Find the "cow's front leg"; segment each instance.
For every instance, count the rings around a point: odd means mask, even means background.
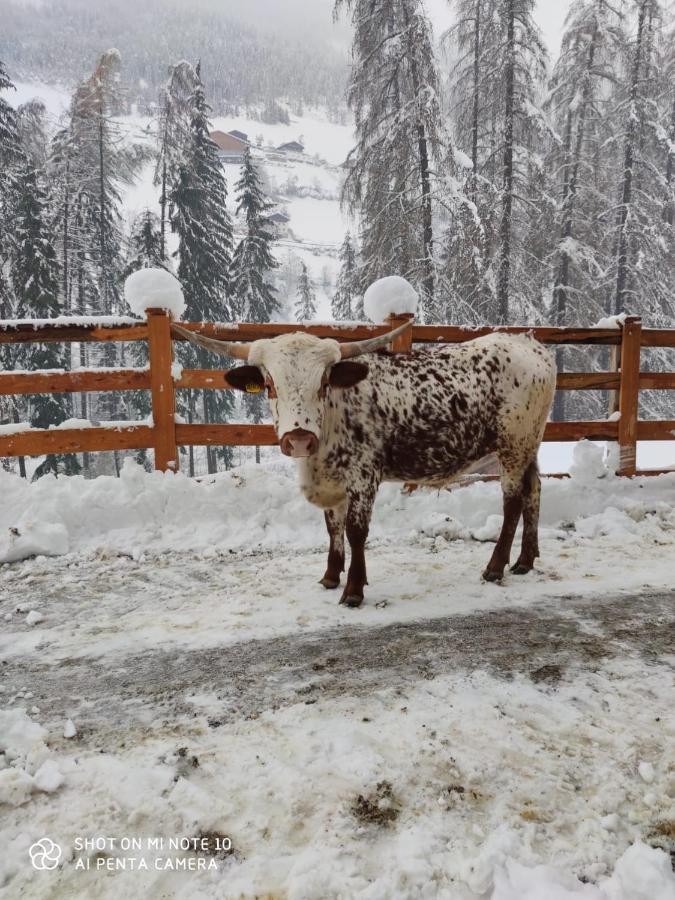
[[[345,553],[344,540],[345,522],[347,506],[344,504],[340,506],[325,510],[324,514],[326,525],[330,538],[330,542],[326,572],[320,582],[326,589],[336,589],[340,583],[340,575],[344,571]]]
[[[359,607],[363,601],[363,588],[367,582],[365,558],[365,544],[367,539],[373,503],[377,487],[375,486],[364,493],[349,497],[346,520],[346,531],[351,551],[351,556],[346,585],[340,603],[350,607]]]

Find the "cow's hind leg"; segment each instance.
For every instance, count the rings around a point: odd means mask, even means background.
[[[502,528],[490,560],[482,576],[485,581],[498,581],[502,579],[505,568],[508,564],[512,545],[523,507],[523,472],[522,467],[515,469],[508,467],[502,458],[502,475],[501,479],[503,495],[503,508],[504,518]]]
[[[340,583],[340,575],[344,571],[345,555],[344,535],[345,527],[346,505],[325,510],[324,515],[330,542],[326,572],[320,582],[326,589],[336,589]]]
[[[535,559],[539,556],[538,533],[541,484],[536,459],[527,467],[523,480],[523,531],[521,551],[519,558],[510,571],[515,574],[525,574],[533,568]]]

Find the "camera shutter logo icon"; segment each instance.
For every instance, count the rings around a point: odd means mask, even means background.
[[[49,838],[42,838],[33,844],[29,849],[30,856],[33,867],[38,870],[51,870],[57,868],[62,852],[61,847]]]

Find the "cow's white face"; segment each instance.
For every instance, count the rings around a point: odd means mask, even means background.
[[[248,356],[248,365],[229,371],[226,376],[230,384],[241,389],[255,392],[266,389],[269,399],[274,424],[283,454],[295,457],[307,457],[318,451],[322,437],[326,390],[327,386],[343,388],[351,387],[367,375],[368,367],[362,363],[341,361],[340,344],[332,339],[323,339],[304,333],[293,333],[270,339],[257,340],[251,344]]]

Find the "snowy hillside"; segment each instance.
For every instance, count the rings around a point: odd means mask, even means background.
[[[341,214],[339,202],[342,175],[340,167],[353,143],[352,126],[331,123],[322,109],[309,110],[301,117],[290,114],[291,124],[270,124],[240,116],[212,118],[213,129],[228,132],[234,128],[245,133],[254,144],[253,155],[263,171],[275,208],[289,214],[288,232],[279,237],[275,250],[276,258],[283,265],[294,257],[306,263],[317,294],[317,319],[331,319],[330,301],[334,288],[337,269],[337,251],[350,224]],[[40,99],[47,107],[49,124],[55,129],[70,102],[70,93],[65,89],[38,83],[18,82],[16,91],[7,95],[7,99],[16,106],[33,99]],[[124,212],[128,227],[145,208],[159,213],[159,188],[153,184],[154,162],[142,167],[137,183],[124,190]],[[146,116],[132,115],[117,117],[128,140],[144,143],[153,142],[156,123]],[[225,170],[229,192],[228,203],[231,214],[235,211],[234,185],[239,176],[239,165],[226,163]],[[299,139],[304,143],[306,152],[285,154],[275,150],[280,144]],[[290,318],[288,309],[284,318]]]

